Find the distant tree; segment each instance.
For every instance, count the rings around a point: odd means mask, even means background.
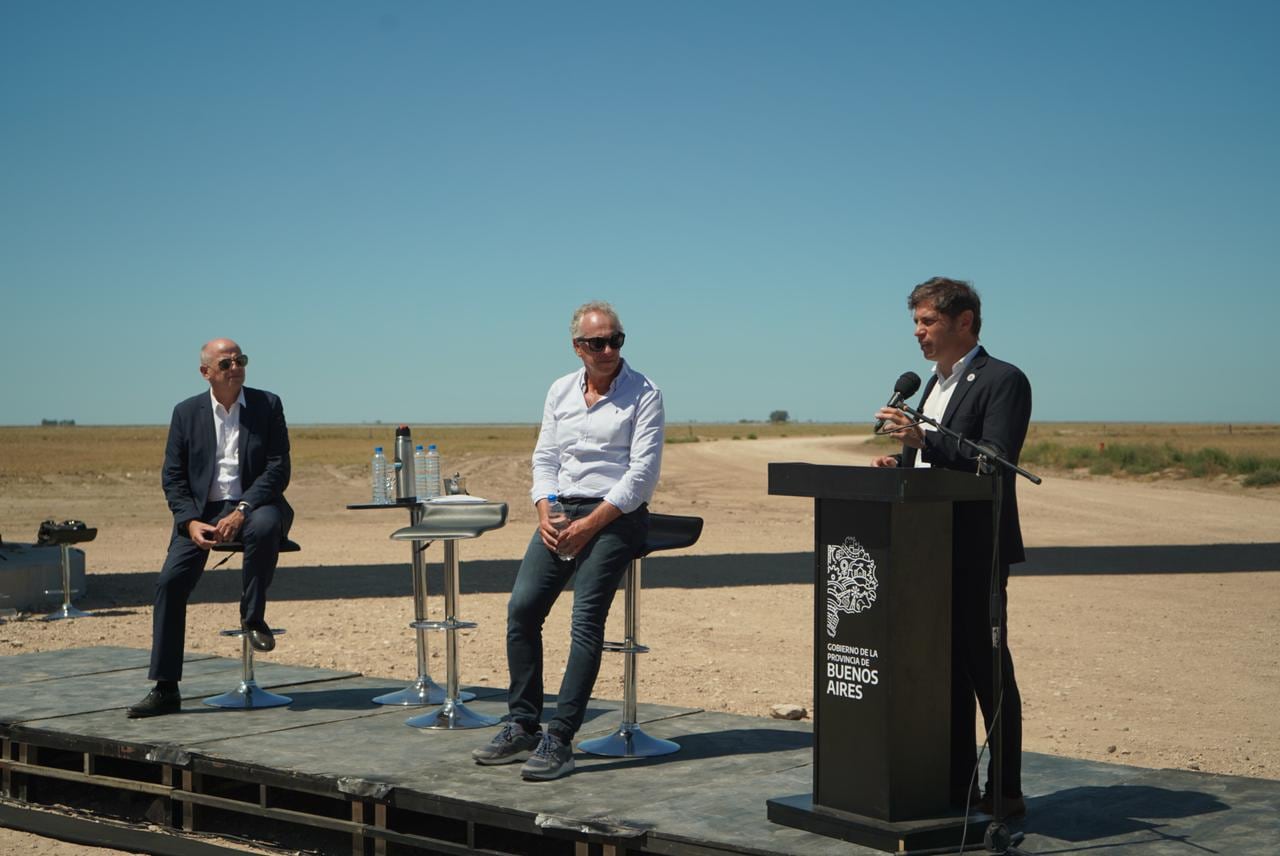
[[[769,421],[772,423],[785,423],[789,421],[789,413],[785,410],[773,410],[769,416]]]

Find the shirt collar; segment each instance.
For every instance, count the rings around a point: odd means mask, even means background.
[[[625,358],[620,360],[620,369],[605,394],[606,396],[610,394],[619,387],[623,380],[631,374],[630,370]],[[587,379],[585,365],[579,372],[578,384],[580,389],[586,391]]]
[[[209,393],[213,411],[217,413],[222,406],[214,395],[212,388],[210,388]],[[233,408],[238,405],[242,408],[246,406],[246,401],[243,386],[239,393]],[[224,409],[223,412],[229,413],[229,410]]]
[[[977,344],[953,365],[950,375],[944,378],[938,370],[938,364],[935,363],[932,370],[940,384],[950,381],[963,374],[968,365],[976,355],[981,346]]]

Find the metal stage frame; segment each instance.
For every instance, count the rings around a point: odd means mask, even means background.
[[[145,650],[103,647],[0,657],[0,824],[75,841],[181,856],[240,852],[235,841],[299,852],[369,856],[421,854],[535,856],[847,856],[880,852],[767,821],[765,800],[812,790],[811,724],[642,704],[637,712],[647,731],[681,744],[678,753],[654,758],[578,757],[574,774],[554,782],[522,783],[517,765],[479,768],[468,757],[492,730],[439,731],[411,728],[403,721],[419,711],[374,704],[372,697],[403,682],[260,661],[255,669],[261,686],[284,690],[294,701],[287,707],[246,711],[209,708],[200,701],[234,686],[242,670],[238,658],[192,655],[185,666],[182,714],[130,721],[122,710],[147,691]],[[1125,844],[1140,845],[1143,856],[1185,855],[1189,845],[1218,851],[1261,852],[1280,838],[1280,782],[1177,771],[1156,771],[1029,754],[1024,766],[1031,812],[1024,848],[1124,851]],[[621,702],[593,700],[580,740],[614,731],[621,713]],[[493,687],[473,686],[476,710],[495,716],[505,712],[505,693]]]

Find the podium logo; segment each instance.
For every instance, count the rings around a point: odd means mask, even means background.
[[[875,602],[878,585],[874,560],[854,537],[848,536],[841,545],[827,545],[827,632],[829,637],[835,637],[841,614],[856,614],[868,611]]]

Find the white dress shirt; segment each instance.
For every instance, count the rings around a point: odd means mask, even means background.
[[[941,422],[951,399],[961,380],[965,375],[969,364],[981,346],[976,345],[953,365],[949,375],[943,378],[936,363],[932,369],[938,380],[931,390],[921,410],[924,415]],[[923,452],[917,452],[914,466],[918,468],[927,468],[931,465],[923,459]],[[920,428],[926,431],[937,431],[932,425],[924,424]]]
[[[243,494],[240,475],[239,441],[240,433],[240,414],[246,403],[242,388],[237,400],[229,410],[218,402],[210,389],[216,436],[216,459],[212,483],[208,501],[239,500]]]
[[[585,367],[558,379],[551,385],[546,398],[540,434],[532,458],[533,481],[531,495],[534,504],[551,494],[574,498],[601,498],[628,514],[651,499],[658,482],[664,438],[664,409],[661,391],[643,375],[630,369],[625,360],[609,389],[590,409],[585,405],[586,377]]]

